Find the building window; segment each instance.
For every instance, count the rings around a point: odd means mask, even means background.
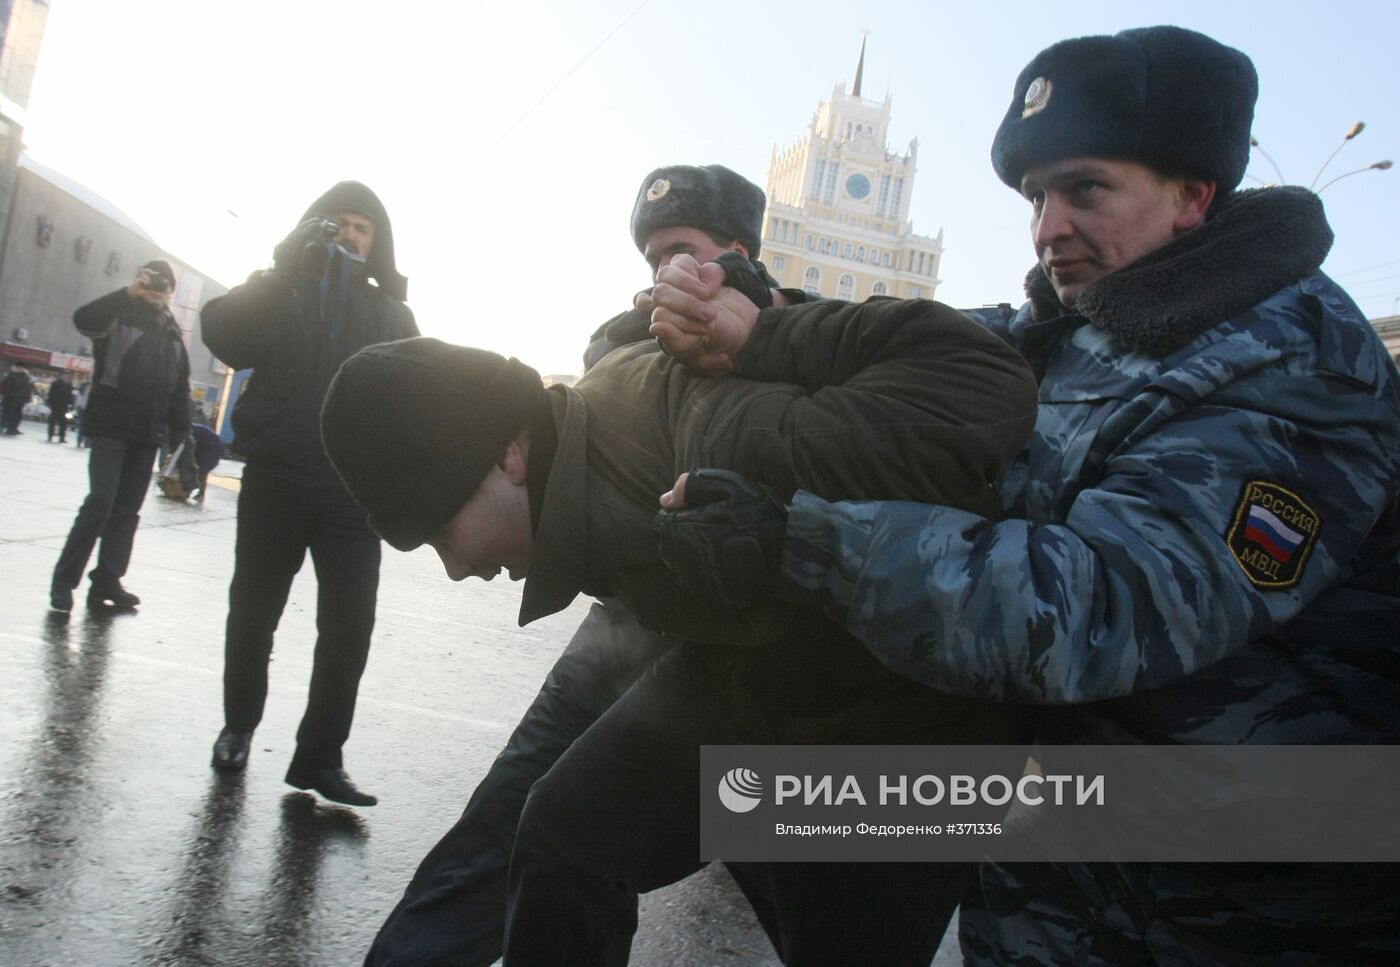
[[[883,282],[876,282],[872,288],[872,295],[885,295],[887,292],[887,285]]]
[[[922,298],[922,288],[917,286],[915,287],[911,287],[910,291],[909,298],[914,299]]]
[[[838,281],[837,300],[851,301],[854,293],[854,279],[852,275],[848,274],[843,274]]]
[[[806,268],[804,280],[804,291],[811,294],[818,294],[821,276],[820,270],[814,266]]]
[[[773,270],[779,272],[783,270],[785,266],[785,259],[781,256],[775,256],[772,260],[772,266]]]
[[[882,263],[883,267],[889,268],[891,265],[891,252],[884,252],[882,258]]]
[[[824,237],[818,240],[817,249],[820,254],[827,254],[828,250],[827,240]]]
[[[904,178],[896,178],[894,182],[894,189],[890,209],[891,215],[897,215],[900,210],[903,184]]]
[[[848,242],[845,245],[842,253],[843,257],[848,259],[852,257],[853,248],[852,244]]]
[[[834,161],[830,166],[828,172],[826,185],[824,193],[825,201],[830,204],[834,201],[835,191],[839,173],[840,164]]]
[[[876,209],[878,214],[885,214],[890,183],[890,178],[888,174],[881,175],[878,200]]]
[[[863,246],[860,246],[857,250],[856,259],[857,261],[864,262],[865,260],[865,250]]]
[[[822,185],[825,168],[825,161],[822,159],[817,159],[815,163],[815,172],[809,197],[814,200],[818,199]]]
[[[815,244],[813,236],[810,233],[805,235],[805,242],[804,240],[805,248],[810,251],[814,250]]]

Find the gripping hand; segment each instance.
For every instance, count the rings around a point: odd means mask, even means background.
[[[688,591],[726,613],[741,617],[769,603],[776,587],[788,510],[773,490],[730,471],[707,469],[689,472],[684,488],[685,509],[659,512],[655,519],[663,561]]]
[[[729,251],[722,254],[713,260],[725,269],[724,285],[741,293],[759,309],[767,308],[773,305],[772,291],[763,275],[755,268],[754,264],[738,252]]]
[[[273,259],[275,271],[285,277],[297,276],[301,271],[306,248],[319,242],[329,240],[324,236],[327,219],[317,215],[303,221],[283,240],[274,248]]]

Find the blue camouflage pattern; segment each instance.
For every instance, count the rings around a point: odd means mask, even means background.
[[[1398,743],[1400,736],[1400,379],[1378,338],[1349,297],[1326,276],[1312,273],[1162,357],[1124,351],[1109,333],[1073,315],[1036,323],[1028,308],[975,313],[1038,366],[1039,412],[1034,437],[1000,482],[1002,520],[916,503],[828,503],[799,492],[789,511],[780,594],[818,606],[894,670],[945,691],[1035,705],[1039,736],[1050,742]],[[1400,964],[1400,867],[1384,864],[1036,864],[982,865],[980,887],[964,900],[960,940],[968,964]],[[1320,522],[1292,583],[1262,587],[1232,551],[1231,532],[1249,508],[1249,484],[1263,482],[1294,495]]]
[[[1285,289],[1164,358],[1122,353],[1108,334],[1074,316],[1033,324],[1027,312],[981,315],[1019,348],[1031,329],[1064,328],[1041,376],[1038,419],[1032,441],[1001,479],[1002,521],[915,503],[827,503],[799,493],[790,512],[783,569],[786,596],[817,602],[892,668],[941,690],[1039,704],[1099,703],[1087,720],[1116,719],[1146,741],[1231,742],[1400,742],[1400,685],[1395,674],[1400,588],[1400,380],[1377,337],[1345,293],[1320,273]],[[1255,587],[1226,543],[1246,483],[1270,481],[1302,496],[1321,519],[1320,535],[1293,588]]]

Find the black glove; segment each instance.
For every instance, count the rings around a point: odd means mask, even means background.
[[[319,247],[334,237],[335,233],[328,228],[335,223],[320,216],[312,216],[301,223],[282,241],[274,248],[273,257],[274,268],[277,273],[285,277],[294,277],[302,272],[307,249],[313,247]]]
[[[729,251],[712,260],[724,268],[726,275],[724,285],[734,289],[746,297],[760,310],[773,306],[772,292],[765,272],[759,271],[752,262],[738,252]]]
[[[658,512],[655,519],[662,559],[686,590],[729,615],[743,616],[770,603],[776,588],[787,517],[787,508],[772,489],[727,470],[704,469],[690,472],[685,486],[686,510]]]

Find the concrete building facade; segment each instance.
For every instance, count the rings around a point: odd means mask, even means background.
[[[91,345],[72,325],[73,310],[100,296],[130,284],[142,264],[154,258],[165,258],[176,269],[177,283],[170,307],[184,335],[190,359],[192,396],[211,405],[219,400],[227,368],[210,354],[199,335],[199,306],[228,289],[167,253],[140,226],[101,197],[27,157],[22,156],[0,253],[0,362],[19,362],[42,371],[70,370],[81,383],[92,370]]]
[[[1400,366],[1400,315],[1393,315],[1370,320],[1371,324],[1381,338],[1392,359]]]
[[[5,225],[15,185],[31,89],[49,10],[48,0],[0,0],[0,226]]]
[[[939,282],[938,272],[943,250],[943,232],[934,237],[916,234],[908,217],[917,169],[918,140],[914,139],[903,154],[890,151],[887,141],[892,103],[888,92],[880,102],[862,96],[865,44],[862,40],[855,76],[849,94],[843,81],[835,86],[830,98],[818,105],[805,135],[781,153],[774,145],[767,182],[768,205],[763,228],[762,260],[781,285],[844,300],[862,301],[875,294],[904,298],[932,298]]]

